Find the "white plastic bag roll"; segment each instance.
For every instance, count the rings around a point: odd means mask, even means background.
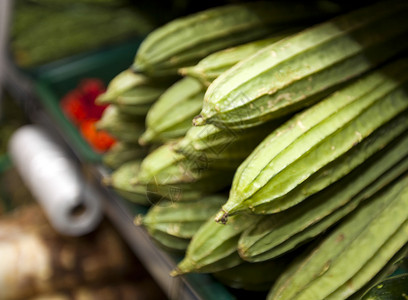
[[[102,217],[101,206],[95,190],[87,183],[74,162],[59,144],[53,141],[49,133],[43,128],[38,125],[25,125],[17,130],[10,139],[9,144],[9,153],[14,164],[23,180],[33,195],[39,203],[45,212],[50,222],[56,230],[65,235],[78,236],[88,233],[95,229]]]

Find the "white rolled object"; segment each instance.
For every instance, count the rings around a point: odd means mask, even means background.
[[[17,130],[12,136],[9,142],[9,154],[22,179],[41,206],[50,222],[56,230],[62,234],[73,236],[79,236],[93,231],[101,221],[102,215],[100,202],[94,189],[88,184],[74,162],[59,144],[54,141],[44,128],[38,125],[25,125]]]

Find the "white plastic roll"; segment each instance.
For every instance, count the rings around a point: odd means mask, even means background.
[[[83,176],[79,171],[75,163],[64,150],[60,145],[53,141],[49,133],[43,128],[38,125],[27,125],[20,128],[14,133],[9,142],[9,154],[22,179],[38,202],[43,209],[53,227],[62,234],[74,236],[78,236],[91,232],[97,227],[100,222],[102,217],[101,206],[95,190],[88,184]]]

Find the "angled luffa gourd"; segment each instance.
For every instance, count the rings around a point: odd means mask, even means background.
[[[175,276],[192,272],[205,273],[222,271],[244,263],[244,261],[238,256],[237,247],[238,240],[243,231],[252,223],[257,220],[257,216],[247,215],[237,215],[232,217],[229,223],[225,225],[217,223],[213,221],[213,216],[208,219],[199,229],[193,237],[186,251],[185,257],[183,259],[172,272],[171,275]]]
[[[206,86],[208,86],[219,76],[224,72],[239,62],[254,54],[259,50],[295,32],[293,31],[287,31],[281,34],[278,33],[272,37],[255,41],[234,47],[221,50],[211,54],[199,61],[199,63],[193,66],[179,69],[179,73],[185,76],[190,76],[196,78]]]
[[[117,141],[110,149],[103,154],[102,159],[103,164],[112,169],[115,170],[125,163],[132,160],[141,159],[147,154],[147,149],[143,148],[136,144],[130,144],[119,141]]]
[[[324,238],[322,242],[291,265],[281,276],[268,295],[267,300],[277,299],[284,300],[294,299],[301,300],[346,299],[355,293],[379,273],[400,250],[404,249],[408,241],[408,177],[404,176],[367,200],[364,204],[351,214]]]
[[[281,1],[257,1],[250,3],[243,3],[226,5],[208,9],[194,14],[176,19],[158,28],[148,35],[138,49],[132,69],[155,77],[177,74],[179,68],[194,65],[201,59],[216,51],[265,37],[275,32],[284,30],[289,26],[296,26],[313,23],[339,12],[339,8],[335,5],[327,6],[312,2],[305,4],[300,1],[288,3]]]
[[[185,250],[190,240],[198,230],[200,226],[208,220],[219,208],[226,201],[226,197],[221,195],[210,195],[212,196],[198,197],[195,201],[183,202],[174,202],[170,200],[163,200],[150,208],[146,215],[137,217],[135,223],[142,225],[146,228],[152,238],[156,240],[158,243],[166,248],[174,250]]]
[[[296,115],[269,135],[248,157],[239,167],[234,177],[229,199],[217,217],[217,221],[224,221],[229,214],[244,210],[249,210],[261,214],[275,213],[291,207],[343,177],[398,136],[408,128],[408,119],[405,114],[408,107],[407,77],[408,59],[401,59],[371,73],[337,92],[310,108]]]
[[[109,83],[106,92],[102,94],[96,99],[96,103],[103,105],[110,104],[116,105],[118,109],[124,113],[131,115],[135,117],[144,118],[150,107],[159,97],[172,83],[175,79],[153,80],[145,75],[134,73],[131,69],[126,69],[114,77]]]
[[[135,175],[139,172],[141,163],[141,159],[135,159],[127,162],[123,164],[117,169],[108,177],[104,178],[103,183],[104,184],[113,188],[120,196],[129,201],[139,204],[148,206],[152,204],[150,200],[147,196],[146,186],[137,186],[132,184],[132,181]]]
[[[218,77],[209,87],[205,95],[202,112],[194,120],[195,126],[209,123],[219,126],[233,128],[244,128],[251,127],[272,119],[277,118],[315,103],[349,80],[375,67],[408,48],[408,42],[406,38],[408,31],[408,3],[403,1],[394,1],[390,2],[380,2],[372,6],[360,9],[307,29],[275,43],[262,49],[252,56],[242,61]]]
[[[147,155],[143,160],[139,171],[132,183],[145,186],[150,194],[176,201],[197,199],[198,196],[216,192],[230,186],[234,172],[230,170],[222,171],[210,168],[208,162],[190,159],[174,151],[174,143],[166,143]]]
[[[211,168],[223,170],[235,170],[264,138],[283,121],[278,121],[274,122],[269,122],[257,127],[239,131],[234,131],[220,128],[210,124],[198,127],[192,127],[187,131],[186,135],[175,144],[175,151],[184,155],[189,158],[199,160],[207,163]]]
[[[246,229],[241,236],[238,247],[240,255],[245,261],[258,262],[274,258],[295,248],[322,233],[351,212],[363,201],[400,176],[408,170],[408,130],[396,138],[393,142],[342,179],[297,205],[280,213],[260,217],[259,221]]]
[[[181,79],[168,88],[159,98],[148,111],[146,118],[146,130],[140,138],[139,141],[140,144],[147,144],[155,142],[164,142],[184,136],[187,131],[192,125],[192,118],[201,110],[204,96],[204,88],[200,82],[196,79],[191,77],[186,77]]]
[[[145,126],[143,120],[137,119],[121,111],[116,104],[110,104],[103,112],[102,117],[97,121],[96,125],[97,129],[105,130],[117,140],[124,142],[137,144],[139,138],[145,130]]]

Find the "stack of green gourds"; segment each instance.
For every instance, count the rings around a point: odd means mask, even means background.
[[[152,147],[141,160],[129,159],[114,171],[109,181],[119,192],[128,191],[145,199],[145,204],[153,204],[146,215],[137,217],[137,223],[145,227],[157,243],[167,249],[186,254],[171,276],[194,272],[211,273],[222,282],[232,287],[253,290],[270,290],[267,299],[358,299],[369,287],[394,271],[398,265],[394,263],[407,254],[408,226],[408,58],[405,53],[408,48],[408,4],[401,1],[381,2],[346,12],[332,3],[318,1],[296,5],[277,2],[256,2],[218,7],[170,22],[151,33],[137,51],[134,64],[127,72],[128,76],[148,78],[151,84],[166,83],[144,111],[146,123],[142,133],[132,127],[130,120],[120,116],[114,124],[130,123],[122,128],[130,128],[141,145]],[[112,105],[119,111],[128,113],[134,109],[124,105],[126,97],[116,97]],[[151,86],[145,83],[143,95],[149,95]]]

